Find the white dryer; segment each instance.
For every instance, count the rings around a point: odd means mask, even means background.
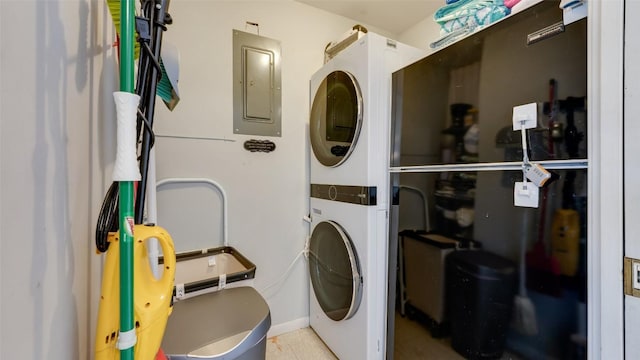
[[[387,202],[386,182],[389,159],[389,135],[391,112],[391,73],[424,56],[426,52],[373,33],[369,32],[333,58],[312,76],[310,83],[310,97],[311,105],[309,134],[311,143],[310,180],[311,184],[333,184],[376,187],[378,192],[378,199],[383,205]]]
[[[310,302],[310,325],[339,359],[357,360],[384,359],[385,355],[386,313],[386,277],[387,272],[386,259],[386,210],[379,210],[373,206],[353,204],[325,199],[313,198],[310,200],[312,221],[308,255],[311,285]]]
[[[388,228],[388,191],[389,135],[391,111],[391,76],[393,72],[424,56],[425,52],[372,33],[368,33],[341,52],[314,74],[310,82],[311,111],[310,118],[310,192],[311,237],[309,242],[310,298],[310,325],[340,360],[369,360],[384,359],[386,354],[386,327]]]

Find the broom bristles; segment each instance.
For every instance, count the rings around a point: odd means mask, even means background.
[[[532,303],[531,299],[525,296],[516,295],[514,299],[514,310],[512,322],[512,327],[521,334],[530,336],[538,333],[536,316],[534,304]]]

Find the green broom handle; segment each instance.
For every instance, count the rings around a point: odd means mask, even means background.
[[[121,333],[134,330],[134,300],[133,265],[133,236],[132,229],[134,214],[134,181],[120,181],[119,186],[119,203],[120,261],[120,329]],[[134,93],[134,42],[135,9],[133,0],[121,0],[120,25],[120,91]],[[126,349],[121,349],[120,360],[134,360],[134,345]]]

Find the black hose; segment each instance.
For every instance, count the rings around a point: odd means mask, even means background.
[[[118,182],[113,182],[110,187],[105,197],[98,217],[95,240],[97,249],[100,252],[106,252],[109,246],[108,237],[109,232],[117,232],[119,228],[118,219],[118,202],[119,198],[118,194],[119,186]]]

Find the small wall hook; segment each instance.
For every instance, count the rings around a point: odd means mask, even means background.
[[[259,24],[255,22],[246,21],[245,30],[247,30],[247,27],[252,26],[256,28],[257,35],[261,35],[259,33]]]

